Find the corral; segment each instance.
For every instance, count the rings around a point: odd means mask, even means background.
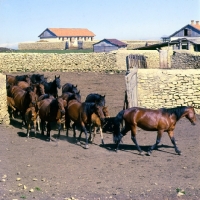
[[[62,199],[66,198],[85,199],[173,199],[180,199],[177,195],[179,191],[183,190],[181,199],[198,199],[200,195],[199,176],[199,135],[200,126],[199,121],[200,117],[197,114],[197,126],[191,126],[189,121],[182,119],[178,122],[175,131],[175,136],[179,147],[182,151],[184,155],[179,156],[174,152],[174,148],[166,134],[163,137],[162,142],[157,151],[155,150],[151,157],[143,156],[139,156],[137,151],[130,138],[130,133],[123,139],[123,143],[120,147],[121,151],[117,153],[113,152],[114,146],[111,133],[105,133],[105,146],[100,145],[100,139],[99,135],[96,136],[94,144],[87,150],[83,148],[83,145],[79,146],[72,137],[72,131],[68,139],[65,135],[65,131],[61,133],[61,140],[57,142],[46,142],[46,138],[41,136],[39,132],[37,135],[31,134],[31,138],[26,139],[26,130],[20,128],[18,120],[13,120],[9,126],[1,125],[1,170],[2,178],[0,195],[5,199],[18,199],[22,198],[33,199]],[[188,104],[196,102],[196,110],[199,111],[199,69],[189,69],[185,70],[179,69],[138,69],[138,100],[139,106],[154,107],[173,107],[184,104]],[[55,64],[50,62],[52,67],[52,72],[41,72],[50,80],[56,75],[60,75],[62,83],[71,82],[78,85],[81,92],[83,101],[88,93],[94,93],[106,94],[106,103],[109,109],[111,116],[115,116],[123,107],[125,84],[125,70],[121,70],[117,73],[112,73],[118,70],[111,70],[99,72],[86,72],[81,68],[76,72],[60,72],[59,65],[56,71]],[[138,141],[144,151],[147,151],[148,147],[154,143],[156,139],[156,133],[138,130]],[[1,69],[14,65],[12,69],[21,68],[19,71],[17,70],[11,74],[18,74],[31,73],[31,69],[24,70],[23,64],[30,55],[22,55],[17,56],[13,54],[14,59],[25,56],[19,64],[19,60],[11,63],[1,62]],[[5,76],[1,74],[1,88],[3,88],[1,94],[5,95]],[[7,115],[2,115],[1,123],[9,122]],[[122,66],[126,66],[124,59],[118,59],[117,63],[123,63]],[[6,101],[0,104],[1,108],[5,109]],[[125,58],[127,54],[116,55]],[[37,62],[37,55],[33,55],[35,62]],[[58,55],[54,55],[55,63]],[[58,134],[55,129],[52,134]],[[32,188],[35,192],[29,192]],[[116,54],[112,54],[113,59]],[[3,55],[4,60],[7,55]],[[8,72],[2,70],[4,74]],[[159,96],[160,92],[164,95]],[[114,62],[116,65],[116,58]]]

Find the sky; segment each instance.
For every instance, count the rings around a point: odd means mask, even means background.
[[[191,20],[200,21],[200,0],[0,0],[0,47],[17,48],[20,42],[39,41],[39,35],[47,28],[87,28],[95,34],[95,40],[101,40],[105,38],[109,39],[128,40],[158,40],[165,36],[169,36],[186,25],[190,24]]]

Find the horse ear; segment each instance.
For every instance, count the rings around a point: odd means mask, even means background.
[[[60,74],[59,77],[57,78],[60,78]]]
[[[75,87],[77,88],[77,84]]]

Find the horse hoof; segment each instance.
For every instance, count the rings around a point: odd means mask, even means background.
[[[147,153],[148,156],[151,156],[151,152],[149,150]]]
[[[142,156],[144,156],[144,152],[142,150],[139,154]]]
[[[80,145],[80,141],[77,141],[77,145]]]
[[[87,145],[85,145],[85,149],[88,149],[90,147]]]
[[[182,151],[178,152],[177,151],[178,155],[179,155],[183,154],[180,152]]]
[[[104,145],[105,144],[103,140],[102,141],[102,145]]]

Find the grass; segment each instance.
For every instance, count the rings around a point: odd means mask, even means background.
[[[65,50],[10,50],[0,51],[0,53],[55,53],[59,54],[74,53],[92,53],[93,51],[93,49],[69,49]]]

